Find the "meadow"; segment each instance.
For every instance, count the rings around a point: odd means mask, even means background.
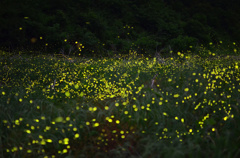
[[[32,56],[21,54],[14,55],[1,51],[0,70],[0,157],[23,158],[37,157],[46,158],[70,158],[81,157],[85,158],[98,157],[130,158],[183,157],[224,157],[235,158],[240,157],[240,107],[240,80],[238,52],[234,50],[233,55],[221,57],[208,51],[207,57],[188,52],[184,53],[178,52],[176,56],[165,58],[157,57],[145,57],[133,51],[128,55],[120,55],[109,58],[99,58],[94,59],[82,58],[58,57],[42,55]]]

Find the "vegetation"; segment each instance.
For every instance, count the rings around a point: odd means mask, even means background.
[[[171,56],[164,58],[159,53],[152,57],[146,57],[131,50],[128,55],[114,55],[110,58],[71,58],[65,55],[60,56],[40,55],[30,56],[21,52],[17,54],[1,51],[0,68],[0,157],[97,157],[153,157],[232,157],[240,157],[240,127],[239,96],[240,90],[239,55],[237,47],[234,43],[231,55],[221,57],[221,51],[216,48],[210,50],[202,47],[195,52],[170,52]]]
[[[181,157],[224,157],[235,158],[240,157],[240,114],[239,110],[240,99],[239,48],[238,44],[240,39],[239,26],[240,11],[238,6],[240,1],[226,0],[181,0],[177,1],[173,0],[164,1],[158,0],[139,1],[133,0],[100,0],[96,1],[82,0],[60,0],[56,1],[42,0],[0,0],[0,7],[0,118],[0,157],[28,158],[37,157],[51,158],[98,157],[130,158]]]
[[[80,55],[77,51],[75,41],[84,46],[80,56],[92,56],[96,55],[107,56],[108,53],[123,53],[127,54],[130,48],[134,49],[140,54],[149,54],[153,55],[156,51],[164,50],[170,46],[174,52],[181,51],[187,51],[190,45],[194,47],[202,44],[206,45],[210,42],[217,45],[219,41],[224,39],[224,43],[231,41],[240,42],[239,23],[240,16],[239,7],[239,1],[229,0],[195,0],[194,2],[189,0],[170,0],[166,1],[160,0],[144,0],[140,1],[132,0],[100,0],[96,1],[82,0],[75,1],[73,0],[61,0],[57,1],[37,0],[33,1],[25,0],[21,1],[17,0],[2,0],[0,3],[0,20],[1,24],[0,29],[0,48],[9,52],[18,51],[36,51],[49,54],[62,52],[66,55],[71,54]]]

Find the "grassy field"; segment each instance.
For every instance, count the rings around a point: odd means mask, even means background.
[[[46,158],[70,158],[81,157],[86,158],[99,157],[129,158],[182,157],[187,158],[194,157],[223,157],[236,158],[240,157],[240,107],[240,75],[239,70],[240,62],[237,56],[217,57],[214,53],[213,58],[194,55],[187,55],[179,52],[177,56],[163,59],[158,57],[148,58],[132,53],[128,56],[120,56],[111,58],[91,59],[42,56],[10,55],[2,51],[0,63],[0,157],[23,158],[41,157]]]

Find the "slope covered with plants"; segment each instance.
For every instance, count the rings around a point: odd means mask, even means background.
[[[0,83],[0,157],[113,157],[168,157],[239,157],[240,140],[240,128],[239,123],[240,119],[239,108],[240,79],[239,70],[239,57],[237,53],[233,56],[210,58],[204,58],[188,53],[178,53],[177,57],[163,58],[147,58],[132,51],[128,56],[120,55],[115,58],[89,59],[76,58],[71,59],[43,56],[31,56],[18,55],[9,56],[9,53],[1,52],[0,69],[1,74]]]

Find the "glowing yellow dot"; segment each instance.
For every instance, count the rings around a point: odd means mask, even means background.
[[[70,117],[66,117],[66,121],[69,121],[70,119]]]
[[[182,117],[181,122],[184,123],[184,118],[183,119]]]
[[[45,140],[49,143],[52,143],[52,140],[50,139]]]
[[[21,125],[20,124],[19,120],[15,120],[15,124],[17,125]]]
[[[62,122],[63,121],[63,117],[57,117],[56,119],[55,117],[55,122]]]
[[[66,91],[68,92],[65,92],[65,95],[68,97],[70,97],[70,92]]]
[[[115,106],[118,107],[119,105],[119,103],[115,103]]]
[[[42,145],[46,145],[46,143],[44,139],[42,140],[41,140],[40,144]]]
[[[64,138],[63,142],[64,142],[65,145],[69,143],[69,138]]]
[[[121,122],[118,120],[116,120],[116,124],[119,124]]]
[[[22,102],[22,99],[20,97],[19,102]]]
[[[222,119],[225,121],[229,118],[227,116]]]
[[[97,109],[97,107],[93,107],[93,111],[96,111]]]
[[[5,92],[3,90],[2,95],[5,95]]]
[[[67,149],[63,149],[62,153],[67,153]]]
[[[174,98],[176,98],[180,96],[179,94],[174,94]]]
[[[86,122],[86,125],[90,125],[90,122]]]
[[[74,138],[79,138],[79,134],[77,134],[79,133],[75,134]]]
[[[33,152],[29,149],[28,148],[27,153],[31,153]]]
[[[215,130],[215,128],[212,128],[213,133]]]
[[[75,88],[78,89],[79,87],[78,83],[77,85],[76,83]]]
[[[99,123],[95,122],[97,123],[94,123],[93,127],[98,127],[99,125]]]

